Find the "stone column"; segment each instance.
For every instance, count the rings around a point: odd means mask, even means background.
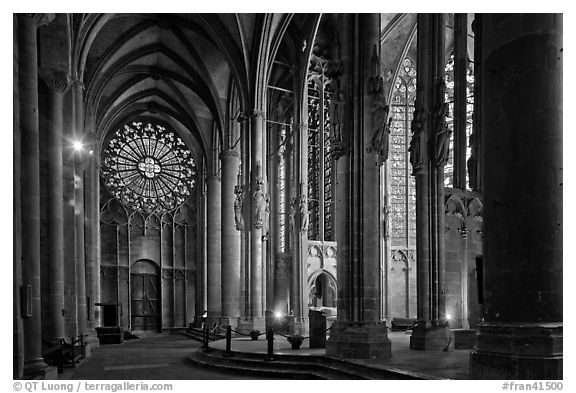
[[[67,75],[58,75],[54,74],[46,76],[44,80],[48,88],[48,157],[47,202],[48,226],[47,241],[49,245],[48,263],[50,275],[46,282],[49,286],[50,304],[49,316],[50,320],[50,332],[49,337],[56,343],[65,336],[64,327],[64,254],[63,177],[63,160],[62,156],[63,130],[63,95],[69,84],[69,79]]]
[[[237,229],[237,225],[235,217],[235,187],[237,184],[240,165],[240,154],[234,150],[228,150],[221,153],[222,192],[221,203],[222,201],[221,212],[222,244],[221,252],[222,260],[221,282],[222,286],[222,317],[228,319],[223,323],[236,325],[239,316],[240,278],[240,236],[241,232]]]
[[[86,157],[88,152],[83,148],[74,152],[74,219],[75,241],[76,277],[77,314],[78,335],[87,335],[86,284],[86,271],[85,258],[86,254],[85,229],[85,217],[84,192]],[[73,134],[76,141],[83,141],[84,132],[82,107],[83,103],[82,95],[83,85],[75,81],[73,85],[74,115],[74,127]]]
[[[417,69],[418,87],[410,148],[410,157],[416,182],[417,265],[417,312],[418,322],[410,338],[410,348],[420,350],[438,350],[449,348],[451,342],[449,328],[445,319],[444,292],[444,242],[443,238],[444,226],[444,166],[448,155],[437,154],[442,142],[448,143],[448,139],[444,140],[438,137],[442,128],[445,124],[444,81],[444,50],[445,14],[418,14],[418,58]]]
[[[86,265],[86,305],[88,324],[89,342],[91,346],[98,346],[95,328],[100,325],[100,307],[96,307],[94,304],[100,302],[100,211],[99,206],[100,202],[99,177],[99,155],[96,136],[92,135],[92,140],[88,148],[85,197],[85,215]],[[87,351],[87,356],[91,353]]]
[[[263,243],[262,238],[265,215],[265,211],[266,182],[262,167],[263,163],[263,127],[264,113],[260,111],[254,111],[252,118],[251,131],[251,190],[249,198],[251,206],[250,239],[250,316],[252,319],[254,329],[260,330],[264,330],[263,285]]]
[[[380,50],[380,14],[356,14],[348,17],[351,21],[349,28],[352,41],[343,46],[345,68],[352,70],[346,105],[344,143],[348,137],[347,153],[337,161],[336,237],[338,244],[338,319],[332,326],[332,331],[326,345],[326,354],[330,356],[352,358],[378,358],[390,356],[391,345],[387,335],[386,322],[381,320],[380,310],[382,291],[379,273],[382,242],[380,214],[382,202],[380,196],[380,169],[382,162],[380,151],[373,143],[386,124],[383,113],[385,106],[379,66]]]
[[[483,14],[482,19],[482,134],[481,160],[484,166],[482,177],[484,196],[484,322],[479,324],[476,350],[471,354],[470,377],[476,379],[562,379],[563,351],[563,250],[562,101],[562,14],[515,14],[497,15]]]
[[[221,212],[221,179],[217,176],[213,176],[206,179],[207,189],[206,201],[207,205],[207,309],[211,324],[218,321],[221,315]]]
[[[300,128],[293,134],[294,146],[293,163],[291,167],[294,171],[293,177],[295,181],[291,186],[295,188],[294,192],[288,188],[287,199],[289,214],[288,221],[293,228],[290,234],[291,244],[291,284],[290,289],[291,299],[290,310],[293,316],[292,320],[291,333],[306,336],[309,331],[308,303],[309,303],[307,279],[308,235],[308,224],[302,221],[308,221],[308,137],[309,133],[308,126],[305,122],[308,117],[308,110],[307,87],[305,87],[303,97],[295,95],[294,112],[294,124]],[[299,92],[299,82],[294,80],[293,90]],[[291,184],[287,176],[287,187]],[[300,101],[304,105],[297,105]],[[306,213],[305,217],[302,213]]]
[[[50,21],[46,14],[18,14],[18,33],[19,67],[18,87],[20,95],[19,110],[21,145],[21,227],[22,249],[22,284],[21,291],[23,312],[24,352],[24,378],[45,378],[55,376],[43,361],[41,339],[40,258],[40,204],[39,155],[38,91],[37,26]]]

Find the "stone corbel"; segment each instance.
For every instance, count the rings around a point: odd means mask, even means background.
[[[58,71],[40,71],[41,78],[49,89],[54,92],[64,94],[71,85],[72,80],[69,75],[64,72]]]

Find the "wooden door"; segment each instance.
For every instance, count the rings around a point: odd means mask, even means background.
[[[159,308],[160,304],[159,294],[158,275],[154,273],[137,273],[131,273],[131,322],[132,330],[160,330],[160,312]]]

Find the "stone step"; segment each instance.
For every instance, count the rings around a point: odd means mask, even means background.
[[[437,379],[429,375],[388,367],[372,367],[350,361],[324,356],[306,355],[306,356],[278,354],[274,355],[274,361],[264,361],[265,353],[234,352],[232,357],[224,357],[224,351],[211,348],[209,352],[197,351],[190,356],[190,360],[199,365],[204,365],[212,367],[222,367],[227,370],[237,370],[241,372],[255,372],[274,375],[302,379],[415,379],[419,380],[426,379]]]
[[[336,379],[360,379],[356,377],[351,378],[346,375],[321,369],[317,367],[312,370],[309,364],[289,362],[278,360],[269,361],[249,359],[236,357],[225,357],[217,351],[204,353],[201,349],[189,356],[189,360],[196,365],[213,369],[217,368],[223,371],[251,375],[256,375],[269,378],[284,379],[296,379],[301,380],[320,379],[325,380]]]

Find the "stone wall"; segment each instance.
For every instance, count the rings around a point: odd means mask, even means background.
[[[122,303],[122,325],[127,328],[131,326],[130,314],[131,300],[131,266],[136,262],[142,260],[151,261],[157,268],[158,273],[157,277],[161,328],[184,327],[194,319],[197,282],[197,273],[196,248],[200,246],[197,236],[196,223],[196,214],[189,201],[174,212],[158,215],[154,214],[144,215],[127,209],[103,190],[102,194],[101,223],[100,227],[101,239],[101,296],[102,302]]]
[[[453,189],[446,189],[444,246],[445,244],[445,276],[444,293],[446,304],[446,312],[450,317],[450,328],[474,328],[481,318],[481,305],[479,305],[477,280],[479,272],[476,267],[476,258],[482,256],[482,204],[477,193]]]

